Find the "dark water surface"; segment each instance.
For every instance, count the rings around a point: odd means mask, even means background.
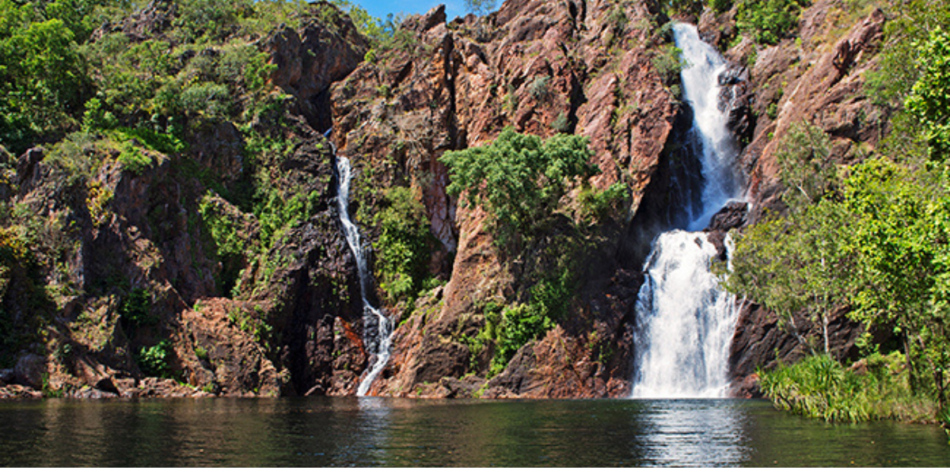
[[[305,399],[260,399],[74,401],[66,400],[0,402],[0,466],[705,466],[950,466],[950,446],[938,427],[889,423],[837,425],[796,417],[774,410],[768,402],[738,400],[430,401],[369,398],[313,398]]]

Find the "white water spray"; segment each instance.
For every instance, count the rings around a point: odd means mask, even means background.
[[[348,209],[349,189],[352,176],[352,172],[349,160],[345,156],[337,155],[334,147],[334,152],[338,174],[337,202],[346,240],[353,254],[356,261],[363,307],[364,341],[370,354],[373,355],[372,365],[365,373],[357,389],[357,397],[366,395],[372,383],[386,365],[391,355],[391,336],[393,328],[392,321],[370,303],[367,290],[372,283],[367,266],[365,253],[360,241],[360,235],[357,227],[350,218]]]
[[[632,397],[637,398],[673,398],[722,397],[726,396],[728,351],[738,313],[735,297],[720,289],[716,277],[708,268],[717,253],[715,246],[708,242],[705,233],[674,230],[658,235],[645,265],[646,279],[638,295],[635,346],[635,374]],[[676,42],[689,66],[682,71],[683,95],[694,111],[694,122],[689,135],[694,150],[699,153],[703,186],[699,206],[686,205],[688,230],[702,229],[716,211],[739,193],[738,180],[733,171],[738,148],[726,126],[726,117],[718,108],[718,76],[727,69],[725,62],[711,46],[701,41],[694,25],[676,24],[673,29]]]

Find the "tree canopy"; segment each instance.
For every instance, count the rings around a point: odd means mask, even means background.
[[[462,196],[462,205],[472,208],[482,206],[492,215],[503,238],[517,235],[528,236],[552,214],[571,183],[591,177],[598,171],[597,167],[588,163],[592,153],[588,146],[588,140],[582,136],[559,134],[543,141],[537,136],[520,134],[507,127],[492,144],[445,153],[440,160],[448,166],[451,182],[447,189],[450,194]]]

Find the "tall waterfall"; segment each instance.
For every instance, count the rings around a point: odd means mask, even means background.
[[[657,236],[645,266],[646,280],[640,290],[636,307],[638,320],[635,337],[635,373],[632,397],[640,398],[724,397],[726,392],[728,351],[738,313],[735,297],[719,289],[716,276],[708,269],[717,249],[706,239],[705,233],[673,230]],[[673,28],[676,44],[688,64],[681,73],[683,96],[694,112],[694,121],[688,136],[689,148],[698,154],[701,176],[674,181],[673,187],[680,183],[701,183],[702,191],[698,193],[699,203],[687,203],[684,210],[688,231],[703,229],[713,214],[740,192],[739,181],[733,170],[738,148],[726,126],[726,117],[718,108],[719,76],[726,68],[725,60],[710,46],[699,39],[695,26],[677,23]]]
[[[357,389],[357,396],[365,396],[372,383],[385,366],[391,356],[391,336],[393,328],[392,321],[370,303],[368,296],[372,283],[367,266],[366,256],[360,241],[360,236],[358,228],[351,220],[348,209],[349,199],[349,190],[352,176],[352,172],[349,160],[345,156],[337,155],[334,148],[338,178],[337,202],[346,240],[353,254],[356,261],[363,307],[364,341],[370,354],[373,355],[372,365],[364,375]]]

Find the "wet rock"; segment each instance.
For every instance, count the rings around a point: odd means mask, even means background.
[[[15,376],[15,381],[19,384],[31,387],[39,390],[42,386],[43,375],[47,373],[47,367],[45,358],[35,354],[28,354],[19,358],[14,368]]]
[[[79,399],[106,399],[118,397],[118,394],[113,392],[101,390],[97,388],[92,388],[86,387],[69,394],[69,397]]]
[[[11,384],[15,381],[16,377],[15,370],[13,369],[0,369],[0,384]]]
[[[747,143],[751,138],[755,124],[755,115],[752,109],[754,98],[753,88],[749,78],[748,69],[731,63],[727,69],[718,76],[718,82],[721,88],[718,97],[718,107],[720,111],[725,113],[727,118],[727,126],[741,143]]]
[[[486,379],[473,375],[461,379],[451,378],[443,378],[440,382],[441,386],[446,390],[444,398],[473,398],[477,393],[486,383]]]
[[[145,398],[181,398],[210,397],[212,395],[198,389],[189,387],[171,379],[165,379],[154,377],[142,379],[135,388],[130,390],[128,395],[132,397]]]
[[[745,225],[747,219],[749,207],[749,203],[743,202],[730,202],[712,216],[709,224],[704,230],[705,232],[716,231],[721,231],[725,232]]]
[[[111,377],[106,377],[99,380],[95,385],[95,389],[106,393],[110,393],[113,395],[120,395],[120,392],[115,383]]]
[[[747,220],[749,209],[749,204],[744,202],[731,202],[725,206],[712,217],[709,224],[703,231],[707,233],[707,240],[716,247],[718,258],[724,262],[727,258],[727,250],[724,244],[725,238],[729,230],[745,226]]]
[[[0,399],[38,399],[43,397],[42,393],[32,388],[19,385],[7,385],[3,386],[0,386]]]

